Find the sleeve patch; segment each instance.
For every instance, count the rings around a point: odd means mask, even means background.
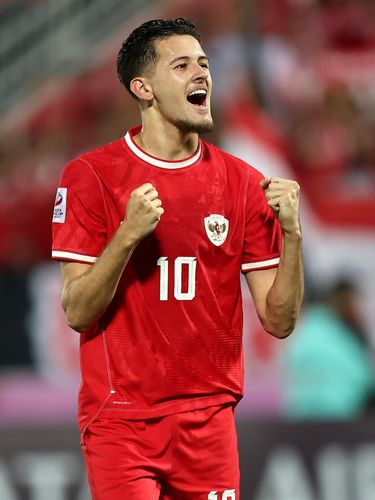
[[[52,222],[57,223],[63,223],[65,222],[66,214],[67,192],[67,188],[59,187],[57,190],[54,207],[53,217]]]

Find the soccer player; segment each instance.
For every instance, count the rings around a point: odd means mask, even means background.
[[[300,309],[303,292],[300,225],[298,211],[299,187],[295,181],[265,177],[252,167],[202,140],[198,134],[213,128],[210,106],[212,84],[208,59],[201,46],[199,33],[192,23],[180,18],[173,20],[152,20],[135,29],[123,44],[118,57],[119,79],[139,103],[142,124],[129,130],[123,138],[81,156],[65,166],[57,193],[53,221],[53,258],[62,261],[62,303],[69,326],[81,333],[81,358],[82,380],[79,399],[79,421],[82,445],[92,497],[98,500],[239,500],[239,467],[233,411],[243,392],[242,317],[240,273],[244,273],[264,330],[282,339],[291,333]]]

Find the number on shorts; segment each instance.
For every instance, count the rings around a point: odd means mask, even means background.
[[[221,498],[221,500],[236,500],[235,497],[235,489],[230,489],[232,490],[225,490],[222,495]],[[208,500],[219,500],[218,496],[217,491],[211,491],[208,495]]]
[[[218,500],[217,492],[215,491],[211,491],[208,495],[208,500]]]

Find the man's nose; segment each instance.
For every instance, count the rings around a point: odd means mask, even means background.
[[[199,63],[196,63],[194,66],[194,70],[193,77],[194,81],[201,80],[201,81],[205,81],[208,77],[208,71],[207,69],[202,67]]]

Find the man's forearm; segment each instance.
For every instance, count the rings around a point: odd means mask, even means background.
[[[284,233],[279,266],[274,282],[267,295],[266,302],[266,316],[268,320],[268,330],[277,337],[283,338],[289,335],[293,330],[300,311],[303,298],[304,288],[304,276],[302,256],[302,239],[300,229],[292,233]]]
[[[105,311],[114,297],[119,281],[126,266],[136,246],[135,242],[126,237],[126,228],[120,227],[108,245],[95,263],[91,266],[87,272],[80,276],[70,280],[68,275],[68,280],[63,289],[62,299],[62,303],[66,316],[67,321],[70,327],[77,331],[82,332],[92,325]]]

